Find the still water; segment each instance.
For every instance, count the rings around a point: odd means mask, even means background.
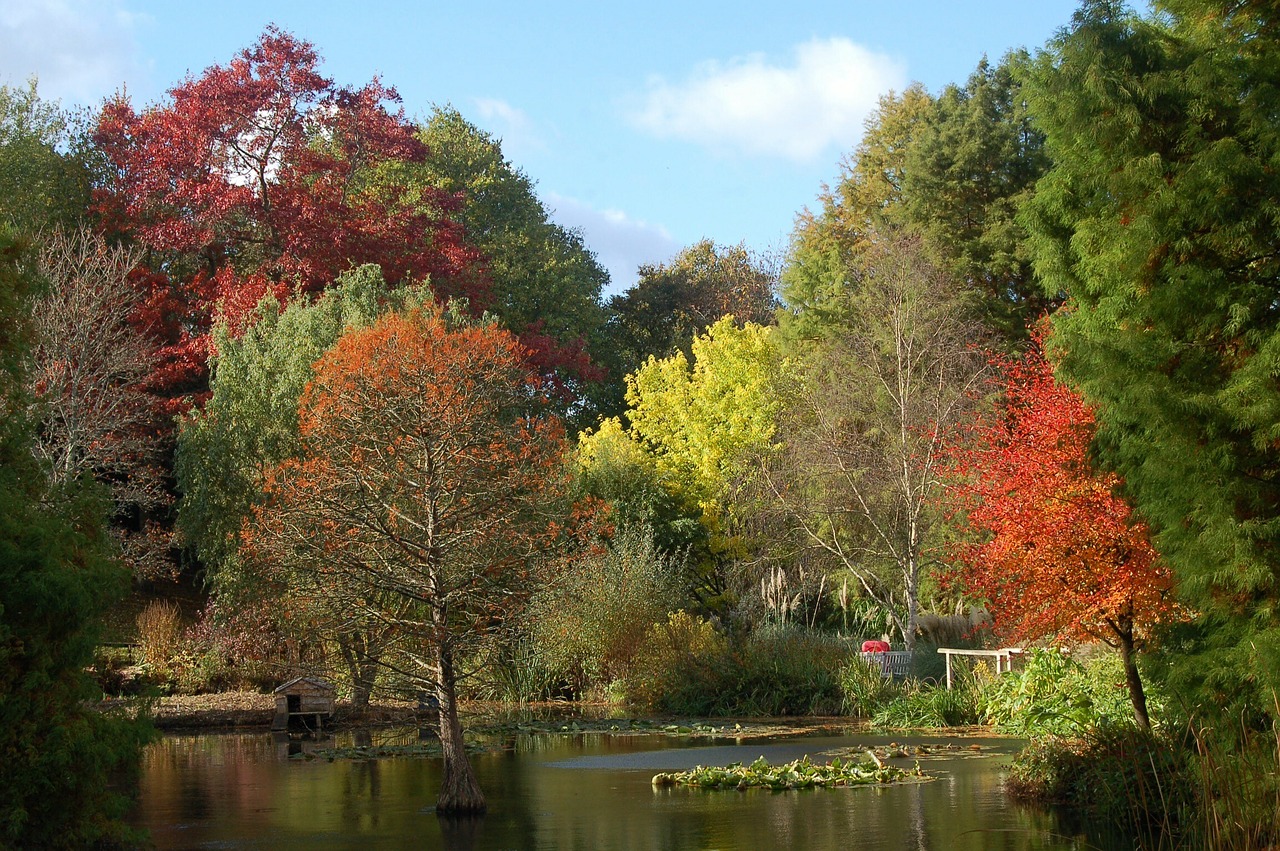
[[[920,762],[937,780],[923,784],[783,792],[652,789],[653,773],[766,757],[773,764],[809,755],[816,760],[832,749],[887,743],[885,735],[779,739],[737,745],[648,735],[616,736],[588,732],[576,735],[522,735],[506,737],[504,750],[472,756],[491,810],[483,819],[455,822],[439,819],[432,810],[441,768],[437,759],[399,757],[366,762],[290,759],[290,750],[367,742],[369,734],[304,745],[266,734],[169,736],[152,745],[145,756],[137,821],[160,849],[579,849],[595,851],[685,851],[689,849],[910,849],[914,851],[1020,851],[1093,848],[1083,840],[1063,835],[1053,816],[1013,805],[1002,795],[1001,784],[1017,742],[983,739],[988,756],[952,755]],[[373,743],[416,741],[416,731],[393,733],[373,733]],[[948,739],[896,737],[902,743],[942,743]]]

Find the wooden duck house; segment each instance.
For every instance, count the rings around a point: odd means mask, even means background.
[[[272,726],[273,730],[303,729],[314,731],[322,729],[324,722],[331,720],[334,709],[336,689],[333,685],[317,678],[304,676],[290,680],[275,689],[276,711]]]

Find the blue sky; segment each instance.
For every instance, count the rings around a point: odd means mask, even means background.
[[[1014,47],[1038,48],[1069,21],[1077,0],[923,0],[761,3],[652,0],[648,3],[566,2],[323,2],[132,0],[9,0],[0,11],[0,83],[19,84],[36,74],[43,96],[92,107],[123,86],[137,107],[163,99],[167,88],[252,44],[270,22],[316,45],[323,60],[322,72],[342,84],[360,85],[376,74],[400,92],[408,115],[425,115],[433,104],[450,103],[475,123],[502,139],[506,157],[531,177],[560,222],[582,229],[587,243],[611,271],[615,291],[634,283],[636,265],[666,261],[683,246],[704,237],[765,252],[784,250],[795,217],[838,172],[839,159],[856,145],[867,113],[880,95],[918,80],[935,93],[950,82],[963,82],[984,54],[995,60]]]

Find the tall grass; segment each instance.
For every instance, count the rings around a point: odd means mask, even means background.
[[[1227,851],[1266,851],[1280,844],[1280,732],[1274,722],[1268,730],[1242,730],[1226,737],[1207,727],[1192,725],[1180,732],[1143,732],[1131,727],[1102,726],[1074,737],[1050,737],[1035,741],[1017,759],[1007,787],[1014,797],[1067,806],[1092,822],[1120,832],[1142,851],[1190,851],[1194,849],[1223,849]]]
[[[1190,732],[1194,745],[1198,787],[1194,811],[1184,815],[1188,843],[1181,847],[1199,847],[1240,851],[1263,851],[1280,847],[1280,722],[1280,701],[1277,700],[1269,729],[1264,731],[1241,729],[1238,747],[1225,746],[1211,728],[1191,726]]]
[[[764,629],[732,640],[705,621],[682,612],[671,616],[667,623],[654,626],[634,658],[626,679],[626,696],[633,703],[677,715],[724,716],[839,714],[842,706],[841,671],[854,653],[848,641],[795,626]]]
[[[954,727],[978,725],[985,722],[983,691],[987,681],[979,672],[971,671],[956,676],[952,688],[940,687],[913,680],[903,684],[898,695],[872,715],[874,726],[897,729]]]
[[[182,627],[180,611],[175,603],[165,600],[153,600],[138,615],[136,620],[138,648],[138,654],[142,663],[157,674],[167,675],[171,662],[179,650],[182,642]]]

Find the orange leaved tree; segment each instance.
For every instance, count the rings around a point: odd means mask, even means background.
[[[245,548],[252,558],[303,579],[313,597],[324,596],[324,610],[361,622],[392,627],[396,638],[381,661],[436,692],[445,770],[436,811],[443,813],[483,812],[486,805],[465,751],[457,710],[458,668],[477,638],[501,628],[551,562],[550,552],[565,539],[563,433],[559,419],[543,413],[545,402],[513,336],[493,326],[452,324],[437,308],[388,315],[368,329],[348,331],[321,359],[300,404],[301,454],[268,474],[265,503],[245,532]]]
[[[968,542],[957,547],[959,566],[956,578],[971,594],[990,601],[997,633],[1014,641],[1050,637],[1100,640],[1120,651],[1137,724],[1149,728],[1145,696],[1133,654],[1140,649],[1151,626],[1172,614],[1171,576],[1149,541],[1147,526],[1132,515],[1130,507],[1116,492],[1122,481],[1115,475],[1091,468],[1088,449],[1094,430],[1094,413],[1077,393],[1056,381],[1036,335],[1034,346],[1021,360],[1003,362],[1004,394],[992,415],[973,426],[968,441],[952,450],[948,493]]]

